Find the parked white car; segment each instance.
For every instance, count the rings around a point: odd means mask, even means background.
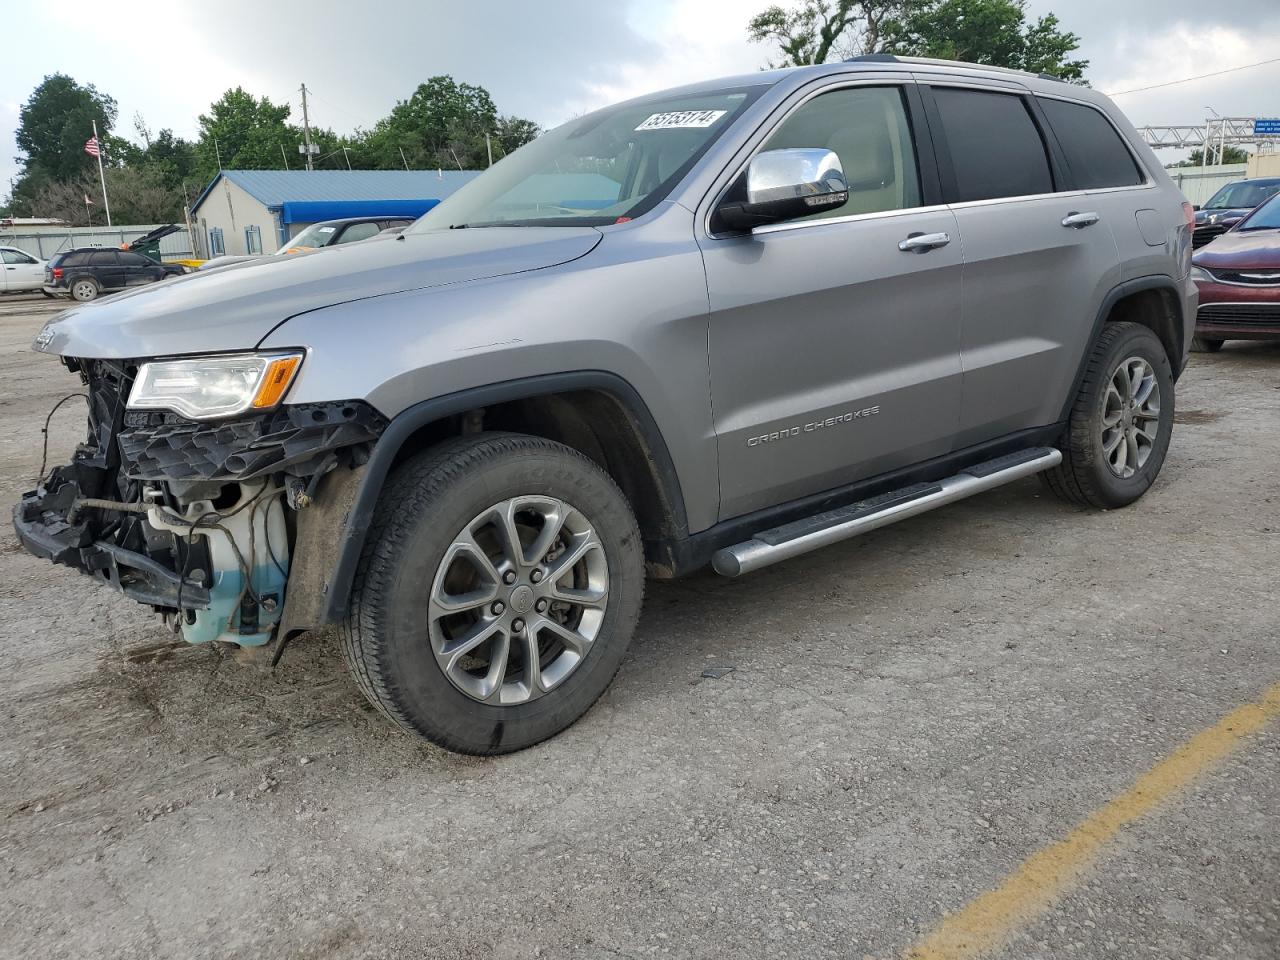
[[[0,292],[39,291],[43,288],[46,262],[16,247],[0,247]]]

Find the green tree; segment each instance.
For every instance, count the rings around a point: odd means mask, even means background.
[[[482,169],[488,164],[484,136],[495,131],[498,120],[497,110],[490,95],[483,87],[457,82],[449,75],[432,77],[420,85],[407,100],[398,101],[388,116],[377,123],[364,139],[364,147],[373,165],[382,168],[401,168],[405,162],[416,168]]]
[[[1218,148],[1211,145],[1209,159],[1210,163],[1237,164],[1247,163],[1250,157],[1250,153],[1239,147],[1227,144],[1224,148],[1221,161],[1218,157]],[[1195,149],[1187,159],[1171,165],[1177,167],[1198,167],[1204,164],[1204,149]]]
[[[769,63],[773,67],[803,66],[859,55],[883,52],[887,41],[914,0],[804,0],[798,7],[789,8],[773,5],[751,19],[748,24],[748,37],[755,42],[768,42],[776,45],[780,58]]]
[[[496,122],[493,137],[493,149],[495,161],[533,140],[542,132],[538,124],[530,120],[513,116],[499,116]]]
[[[820,63],[862,54],[891,53],[951,59],[1051,74],[1071,81],[1081,81],[1089,61],[1069,58],[1079,45],[1079,36],[1060,30],[1060,22],[1052,13],[1028,23],[1024,0],[806,0],[790,9],[774,5],[750,20],[747,33],[753,41],[773,43],[780,57],[770,65],[790,66]]]
[[[94,165],[94,160],[84,150],[85,143],[93,134],[93,124],[96,120],[99,135],[108,141],[118,113],[116,101],[91,85],[81,85],[67,75],[56,73],[44,78],[21,108],[15,140],[23,156],[19,158],[24,166],[24,175],[35,174],[58,180],[74,178]]]
[[[898,35],[889,46],[893,52],[1012,68],[1035,73],[1045,73],[1070,81],[1082,81],[1089,61],[1069,58],[1079,45],[1079,36],[1060,30],[1060,22],[1051,12],[1032,23],[1027,20],[1024,0],[943,0],[912,8],[901,22]]]
[[[257,98],[239,86],[228,91],[199,118],[200,136],[195,146],[194,171],[203,182],[211,181],[219,168],[218,157],[224,169],[282,169],[285,156],[298,157],[297,144],[301,139],[287,122],[291,111],[289,104],[275,105],[267,97]]]

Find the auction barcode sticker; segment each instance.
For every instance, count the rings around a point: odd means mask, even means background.
[[[635,131],[690,128],[708,128],[726,114],[726,110],[704,110],[702,111],[685,111],[653,114],[636,127]]]

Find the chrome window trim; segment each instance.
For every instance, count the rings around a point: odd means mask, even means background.
[[[819,220],[806,220],[788,221],[755,228],[749,236],[761,236],[769,234],[822,226],[887,219],[918,214],[947,212],[950,208],[944,204],[919,207],[913,207],[827,218]],[[713,239],[731,239],[731,237],[713,236]]]
[[[737,239],[744,235],[738,233],[724,234],[712,232],[709,222],[727,192],[768,140],[794,113],[816,97],[842,89],[857,87],[898,87],[905,98],[905,88],[914,82],[912,74],[887,71],[867,76],[856,74],[833,75],[815,82],[815,86],[776,118],[761,125],[753,136],[759,136],[759,140],[736,165],[732,164],[725,169],[732,173],[710,189],[706,195],[714,198],[707,206],[701,220],[702,236],[707,239],[717,241]],[[756,228],[749,236],[778,232],[778,228],[795,229],[832,223],[853,221],[930,209],[945,209],[944,205],[930,208],[915,207],[810,221],[793,221]],[[916,172],[918,183],[920,176],[918,155],[916,160]],[[904,101],[904,110],[910,123],[910,111]],[[913,142],[913,154],[917,154],[917,145]]]

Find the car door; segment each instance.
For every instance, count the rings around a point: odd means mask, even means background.
[[[137,253],[126,251],[120,251],[117,255],[119,259],[123,280],[125,286],[133,286],[151,283],[161,278],[163,272],[155,262],[149,258]]]
[[[0,251],[0,258],[4,261],[0,289],[11,291],[40,289],[44,281],[44,265],[37,259],[19,250],[7,249]]]
[[[97,281],[101,289],[108,290],[122,289],[125,285],[124,271],[119,261],[118,251],[113,250],[98,250],[90,253],[88,261],[88,271]]]
[[[751,235],[717,233],[713,225],[701,239],[709,292],[709,362],[721,485],[721,520],[942,455],[950,450],[960,402],[959,327],[962,265],[954,215],[937,201],[936,171],[919,100],[908,83],[845,80],[801,96],[762,143],[759,149],[829,148],[839,156],[851,189],[848,204],[801,220],[756,229]]]
[[[1070,190],[1061,157],[1046,134],[1043,118],[1028,91],[1016,86],[937,81],[923,88],[939,158],[943,186],[957,221],[964,254],[961,349],[963,396],[957,446],[970,446],[1056,423],[1060,418],[1104,294],[1120,280],[1117,247],[1102,217],[1084,192]]]

